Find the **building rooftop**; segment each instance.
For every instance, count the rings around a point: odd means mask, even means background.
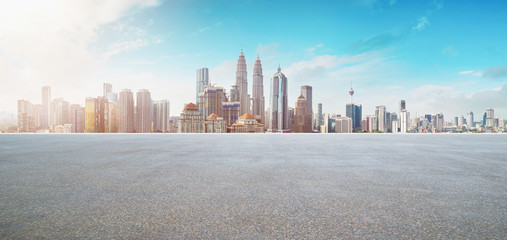
[[[185,107],[189,108],[190,107],[195,108],[199,107],[193,103],[190,103],[185,106]]]
[[[248,113],[243,114],[241,117],[240,115],[240,119],[254,119],[256,118],[252,115]]]

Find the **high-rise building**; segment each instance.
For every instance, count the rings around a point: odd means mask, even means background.
[[[199,102],[199,97],[200,93],[204,90],[204,87],[209,85],[209,73],[208,68],[201,68],[196,70],[196,103],[198,106]]]
[[[178,122],[178,132],[181,133],[204,133],[205,128],[204,130],[205,123],[204,119],[201,114],[199,110],[198,106],[192,103],[188,103],[190,104],[186,104],[180,116],[180,118]]]
[[[392,123],[392,132],[395,133],[399,133],[399,121],[393,120]]]
[[[96,110],[98,103],[97,99],[89,97],[90,98],[86,98],[85,103],[85,125],[84,132],[89,133],[94,133],[98,132],[97,130],[96,111]]]
[[[232,102],[228,101],[229,102],[223,102],[222,105],[222,116],[225,121],[227,126],[229,126],[233,124],[239,119],[240,103],[237,101]]]
[[[49,86],[43,86],[42,89],[42,113],[40,117],[41,124],[41,128],[44,129],[48,129],[51,124],[50,120],[51,112],[51,87]]]
[[[119,121],[118,131],[121,133],[133,133],[134,131],[134,103],[133,92],[129,89],[123,89],[119,94],[119,112],[118,123]]]
[[[112,93],[112,84],[110,83],[103,83],[103,97],[107,98],[109,93]]]
[[[368,127],[370,131],[371,132],[378,131],[378,120],[376,116],[370,116],[369,121],[369,127]]]
[[[104,132],[109,133],[117,133],[118,131],[118,119],[119,113],[118,115],[119,106],[118,108],[119,103],[114,101],[109,101],[105,100],[105,120]]]
[[[313,111],[312,92],[312,86],[304,85],[305,86],[301,86],[301,95],[306,99],[307,103],[307,114],[306,118],[308,118],[304,121],[308,121],[310,124],[311,126],[311,121],[313,117]]]
[[[237,64],[236,79],[236,84],[238,87],[239,94],[240,110],[240,114],[249,113],[250,111],[248,90],[247,73],[247,69],[245,57],[242,50],[239,56]]]
[[[300,95],[296,102],[295,106],[294,119],[294,123],[292,127],[292,131],[298,133],[307,133],[311,131],[310,126],[311,123],[308,114],[308,108],[307,101],[303,95]]]
[[[36,122],[37,118],[36,117],[33,113],[34,113],[34,105],[28,101],[26,100],[18,100],[18,110],[17,114],[18,124],[18,132],[35,132],[36,130]]]
[[[443,132],[444,128],[444,115],[441,113],[435,115],[436,127],[436,132]]]
[[[169,132],[170,128],[170,104],[169,100],[160,100],[154,102],[153,115],[153,121],[154,131],[157,132]]]
[[[470,128],[474,127],[474,115],[472,111],[470,112],[469,112],[466,119],[467,127],[468,129],[472,129]]]
[[[295,115],[295,109],[291,107],[289,107],[288,110],[288,128],[291,129],[293,128]]]
[[[151,132],[152,124],[152,116],[151,112],[152,104],[151,94],[148,90],[144,89],[140,89],[137,93],[136,98],[136,133],[147,133]]]
[[[85,108],[80,106],[79,104],[72,104],[71,107],[71,121],[72,127],[71,132],[74,133],[82,133],[84,132],[85,124]]]
[[[377,118],[378,124],[377,122],[378,130],[378,131],[385,132],[387,132],[386,119],[386,110],[385,106],[376,106],[375,115]]]
[[[352,119],[348,117],[336,117],[335,120],[335,133],[352,133]]]
[[[270,112],[270,120],[268,128],[268,132],[286,132],[290,131],[289,125],[288,112],[288,86],[287,77],[281,72],[281,68],[278,66],[277,72],[273,76],[271,81],[271,85]]]
[[[96,98],[87,98],[85,102],[85,132],[90,133],[104,133],[108,121],[106,107],[107,101],[104,97],[100,96]],[[56,126],[62,126],[61,124]]]
[[[252,98],[252,114],[256,117],[261,119],[261,123],[265,124],[265,103],[263,83],[263,78],[261,61],[260,60],[258,55],[255,61],[253,73],[253,77]]]
[[[390,118],[389,120],[391,128],[391,132],[398,132],[399,123],[398,122],[398,117],[397,113],[393,112],[390,113]],[[396,122],[396,126],[394,126],[393,122]]]
[[[50,119],[53,126],[62,126],[65,124],[70,124],[71,122],[70,104],[68,101],[64,101],[63,98],[57,98],[52,101],[51,106],[51,112]]]
[[[409,114],[407,110],[406,109],[402,109],[400,113],[400,132],[403,133],[407,133],[408,131],[410,120]]]
[[[401,100],[399,104],[399,112],[401,113],[402,110],[406,110],[406,104],[405,100]]]
[[[369,129],[369,125],[370,117],[368,116],[364,118],[363,119],[361,122],[361,130],[365,132],[369,132],[370,131]]]
[[[492,108],[488,108],[487,110],[486,108],[486,127],[492,127],[494,125],[492,121],[494,121],[491,119],[494,119],[494,110]]]
[[[317,128],[319,129],[317,129],[320,133],[320,127],[323,123],[322,103],[318,103],[318,113],[317,120],[318,118],[317,124]]]
[[[362,105],[358,105],[351,103],[346,105],[346,116],[352,119],[352,126],[353,130],[360,131],[361,129],[362,109]]]
[[[204,87],[203,91],[199,95],[200,100],[198,105],[202,116],[208,116],[214,113],[222,117],[222,105],[226,100],[225,90],[221,87],[217,87],[209,85]]]
[[[457,126],[461,127],[464,126],[465,120],[464,116],[462,115],[461,114],[458,118],[458,122]]]

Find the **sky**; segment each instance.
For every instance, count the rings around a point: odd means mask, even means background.
[[[140,89],[149,89],[154,100],[168,99],[171,103],[171,115],[176,116],[180,114],[184,104],[195,101],[195,69],[206,67],[210,69],[210,81],[229,90],[234,83],[237,59],[242,48],[247,60],[249,92],[252,86],[253,63],[258,53],[263,66],[266,107],[269,102],[269,83],[279,64],[288,79],[289,91],[289,106],[294,106],[302,85],[313,85],[313,104],[322,103],[324,112],[345,115],[345,106],[350,100],[348,93],[352,84],[355,103],[363,105],[363,116],[374,114],[375,106],[384,105],[391,112],[398,112],[398,102],[404,98],[411,116],[442,112],[447,120],[474,111],[477,122],[487,108],[493,108],[496,116],[507,119],[507,2],[503,1],[385,0],[285,1],[243,1],[147,0],[73,1],[59,0],[37,1],[0,1],[0,111],[17,111],[17,99],[26,99],[35,104],[41,103],[41,86],[52,86],[52,98],[61,97],[72,103],[84,105],[85,97],[102,96],[102,83],[111,82],[115,93],[127,88],[136,92]]]

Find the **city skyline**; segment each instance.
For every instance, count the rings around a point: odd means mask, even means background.
[[[258,6],[250,2],[238,3],[226,1],[212,2],[200,2],[199,7],[189,7],[197,2],[177,3],[150,1],[134,2],[118,2],[110,5],[75,3],[58,3],[58,10],[37,11],[37,7],[44,7],[46,3],[27,5],[2,2],[0,27],[5,30],[0,38],[0,76],[3,86],[0,91],[0,111],[16,111],[16,100],[24,98],[36,104],[41,100],[40,86],[52,86],[52,96],[61,97],[70,102],[83,104],[86,97],[102,95],[101,85],[105,82],[112,83],[118,89],[149,89],[154,99],[169,99],[176,114],[185,103],[194,102],[196,68],[209,68],[209,81],[227,89],[236,82],[235,76],[238,52],[242,49],[245,55],[248,88],[252,87],[254,63],[258,53],[262,61],[264,76],[273,76],[279,63],[289,79],[288,102],[291,107],[299,96],[299,86],[308,85],[313,87],[313,108],[319,103],[323,103],[323,112],[345,115],[350,81],[354,81],[354,101],[363,106],[363,117],[373,113],[376,106],[383,105],[389,111],[394,111],[400,99],[407,100],[411,114],[442,113],[450,117],[464,115],[469,112],[481,113],[488,108],[493,108],[498,116],[507,116],[506,55],[504,44],[507,34],[498,30],[506,16],[500,15],[506,4],[498,0],[487,4],[434,1],[411,3],[400,1],[360,1],[328,3],[323,10],[321,4],[275,3],[260,2]],[[279,19],[263,19],[269,11],[254,11],[268,7],[288,8]],[[40,18],[42,28],[35,28],[30,19]],[[100,17],[94,19],[90,14],[102,11]],[[269,88],[265,86],[263,96],[269,96]],[[46,38],[33,38],[42,33]],[[267,77],[263,85],[269,85]],[[83,11],[77,14],[75,8]]]

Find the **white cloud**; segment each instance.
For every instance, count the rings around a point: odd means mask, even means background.
[[[119,42],[120,43],[115,43],[109,46],[108,51],[103,55],[107,58],[120,53],[126,51],[134,50],[140,47],[148,45],[148,41],[144,39],[136,39],[138,40]]]
[[[427,17],[422,17],[418,19],[418,23],[417,25],[412,27],[413,30],[420,31],[424,30],[426,27],[430,25],[429,21],[428,21]]]
[[[466,70],[468,71],[462,71],[458,73],[461,75],[472,75],[477,77],[481,77],[483,73],[481,72],[483,71],[470,70]]]
[[[126,0],[92,1],[81,0],[73,1],[59,0],[37,1],[19,1],[0,1],[0,60],[9,63],[11,73],[7,79],[2,71],[0,77],[1,86],[0,95],[10,100],[1,102],[0,109],[15,110],[15,99],[26,97],[35,103],[40,102],[40,87],[44,85],[57,85],[73,96],[79,90],[74,86],[92,75],[101,71],[105,56],[117,53],[143,45],[143,39],[141,42],[113,44],[110,49],[106,49],[106,53],[90,49],[90,45],[98,40],[99,36],[98,31],[102,26],[112,23],[120,18],[133,8],[140,8],[157,5],[157,0]],[[141,28],[135,32],[139,35],[145,34]],[[118,30],[127,26],[117,25]]]

